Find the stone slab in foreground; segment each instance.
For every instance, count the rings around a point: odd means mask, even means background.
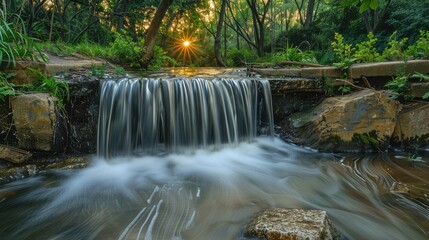
[[[271,240],[318,240],[339,239],[339,236],[328,217],[325,211],[319,210],[312,210],[290,209],[277,208],[265,210],[256,215],[247,226],[245,230],[245,237],[254,237],[262,239]]]

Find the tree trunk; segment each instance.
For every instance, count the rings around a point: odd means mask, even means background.
[[[166,13],[166,12],[173,1],[174,0],[161,0],[161,1],[156,12],[147,32],[145,40],[143,46],[144,58],[142,64],[142,68],[147,68],[150,61],[153,57],[154,53],[154,47],[156,40],[157,35],[163,19]]]
[[[305,20],[304,27],[309,27],[309,26],[313,21],[313,17],[315,4],[315,0],[309,0],[308,2],[306,15]]]
[[[220,67],[224,67],[226,66],[222,59],[221,52],[221,39],[222,27],[224,22],[226,9],[226,1],[228,0],[222,0],[221,7],[219,15],[219,19],[216,30],[214,47],[214,51],[217,65]]]

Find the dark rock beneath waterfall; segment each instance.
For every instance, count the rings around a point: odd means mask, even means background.
[[[78,81],[75,79],[69,82],[71,99],[65,104],[69,122],[68,127],[68,145],[67,152],[73,154],[91,154],[96,152],[97,131],[99,99],[99,79],[82,78]]]
[[[281,208],[275,208],[262,211],[255,216],[247,226],[245,230],[245,237],[254,237],[269,240],[287,240],[291,239],[302,240],[306,239],[317,240],[340,239],[339,235],[329,219],[325,211],[317,210],[285,209]]]
[[[378,151],[387,149],[396,124],[396,117],[399,110],[399,103],[389,98],[387,94],[383,92],[371,90],[365,90],[348,95],[328,98],[311,111],[297,113],[292,115],[287,123],[292,132],[297,135],[301,143],[323,151],[370,151],[374,150]]]

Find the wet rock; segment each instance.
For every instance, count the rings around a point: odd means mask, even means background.
[[[54,151],[59,150],[63,142],[61,130],[63,126],[61,117],[58,113],[56,105],[56,98],[47,93],[36,93],[34,94],[26,94],[17,96],[12,98],[11,102],[13,113],[13,118],[15,125],[19,148],[47,151]]]
[[[364,90],[349,95],[337,97],[328,98],[311,111],[294,114],[289,118],[289,127],[298,137],[302,143],[323,151],[370,151],[374,150],[378,151],[387,149],[396,124],[396,117],[399,110],[399,103],[391,99],[383,92],[371,90]]]
[[[247,226],[245,230],[245,237],[254,237],[269,240],[289,240],[293,239],[300,240],[300,239],[304,240],[339,239],[339,235],[333,226],[325,211],[317,210],[284,209],[281,208],[275,208],[262,211],[255,216]]]
[[[3,145],[0,144],[0,158],[13,163],[21,163],[27,161],[32,155],[30,152],[15,148],[9,146]]]
[[[410,190],[406,184],[399,182],[394,182],[390,188],[390,190],[393,194],[394,193],[409,194],[410,192]]]
[[[69,102],[66,103],[66,109],[68,117],[68,142],[67,153],[72,154],[93,154],[96,152],[97,138],[98,113],[99,103],[99,80],[96,80],[83,78],[78,81],[69,82],[70,90],[70,94],[71,98]]]
[[[392,141],[394,145],[401,145],[407,148],[427,148],[429,145],[429,103],[418,103],[416,104],[410,105],[403,108],[403,110],[399,113],[398,118],[397,124],[393,136]]]
[[[34,165],[25,165],[27,166],[12,167],[4,168],[0,168],[0,184],[4,184],[7,183],[21,179],[32,176],[35,176],[38,172],[38,168]]]
[[[64,160],[63,161],[50,164],[49,164],[44,168],[49,169],[78,169],[87,167],[89,163],[90,159],[90,157],[86,156],[82,156],[78,157],[74,156],[76,157],[69,157]]]

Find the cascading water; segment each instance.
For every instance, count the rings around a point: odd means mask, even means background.
[[[107,81],[102,84],[99,115],[98,144],[98,156],[109,157],[120,155],[124,156],[143,153],[153,154],[159,152],[159,148],[164,148],[169,152],[176,152],[193,151],[198,148],[210,148],[219,149],[222,144],[237,144],[243,141],[252,142],[257,135],[258,126],[268,135],[273,136],[273,118],[270,87],[268,80],[251,80],[215,79],[211,80],[199,79],[181,79],[171,80],[149,79],[125,79],[118,81]]]
[[[275,137],[257,136],[258,132],[270,136],[273,132],[269,81],[217,79],[209,81],[201,79],[185,80],[132,79],[105,82],[101,88],[98,154],[86,169],[47,170],[34,177],[0,186],[0,240],[50,239],[73,240],[77,239],[114,240],[155,240],[186,239],[205,240],[244,239],[243,227],[255,213],[263,209],[278,207],[306,209],[320,209],[326,211],[345,239],[387,239],[391,240],[416,239],[429,239],[429,182],[427,178],[429,158],[410,164],[405,153],[387,153],[344,156],[316,152],[288,144]],[[407,181],[410,193],[394,190],[394,185],[401,185],[400,181]]]

